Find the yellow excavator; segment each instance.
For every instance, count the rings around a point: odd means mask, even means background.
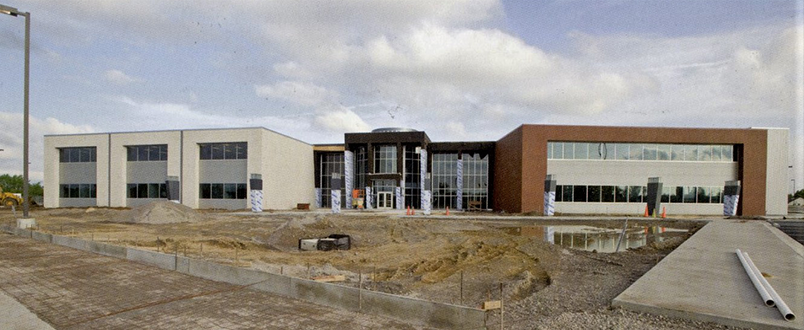
[[[23,203],[23,199],[17,195],[12,193],[4,192],[2,186],[0,186],[0,202],[2,202],[2,206],[6,207],[17,206]]]

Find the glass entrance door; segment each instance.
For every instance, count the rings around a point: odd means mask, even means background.
[[[378,192],[377,208],[382,209],[388,209],[393,208],[393,194],[390,192]]]

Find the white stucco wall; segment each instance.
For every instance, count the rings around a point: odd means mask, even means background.
[[[155,132],[147,132],[115,133],[111,134],[110,165],[111,190],[110,195],[110,206],[115,207],[128,207],[126,198],[127,194],[126,190],[127,180],[126,172],[127,166],[127,151],[126,147],[138,145],[151,145],[166,144],[168,147],[168,176],[172,175],[179,176],[181,160],[179,156],[180,140],[180,131],[159,131]]]
[[[44,203],[46,208],[60,207],[59,190],[59,171],[60,167],[59,152],[59,148],[76,147],[96,147],[96,200],[97,206],[109,206],[109,161],[108,134],[83,134],[77,135],[45,136],[44,165]]]
[[[247,172],[247,176],[251,173],[262,173],[263,165],[262,161],[263,147],[262,139],[263,131],[268,131],[262,128],[243,128],[241,129],[221,129],[199,130],[190,130],[184,131],[183,144],[184,167],[182,185],[183,196],[182,204],[192,208],[199,208],[199,177],[200,153],[199,144],[208,143],[247,142],[248,153]],[[250,197],[249,196],[243,206],[244,210],[250,204]],[[242,182],[248,183],[248,176]]]
[[[787,215],[787,191],[789,183],[788,171],[789,161],[789,131],[785,128],[767,128],[767,146],[766,191],[766,215]]]
[[[646,186],[649,177],[659,177],[664,187],[675,186],[706,186],[721,187],[729,180],[735,180],[738,175],[738,162],[703,162],[653,161],[582,160],[548,160],[547,174],[554,175],[558,185],[631,185]],[[557,202],[555,211],[559,213],[608,214],[633,214],[640,215],[644,213],[645,203],[597,203],[575,202]],[[722,204],[703,204],[661,203],[666,207],[668,214],[723,214]]]
[[[296,207],[298,203],[314,204],[315,199],[314,190],[314,157],[313,146],[295,139],[270,131],[266,130],[263,136],[263,164],[265,164],[265,170],[262,174],[263,181],[264,209],[291,209]]]

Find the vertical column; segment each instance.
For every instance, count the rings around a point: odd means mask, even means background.
[[[250,184],[251,189],[250,192],[251,204],[252,212],[263,212],[263,182],[261,178],[261,174],[257,174],[251,173]]]
[[[353,198],[352,194],[354,174],[353,175],[354,165],[354,153],[348,150],[344,150],[344,188],[346,191],[346,208],[349,209],[353,208]]]
[[[331,207],[332,213],[340,213],[341,209],[341,201],[340,197],[341,191],[340,186],[341,188],[341,174],[336,172],[331,174]]]
[[[432,207],[432,201],[431,190],[429,189],[425,189],[427,190],[422,190],[422,204],[423,214],[426,215],[430,215]],[[429,187],[431,183],[431,179],[428,173],[425,179],[425,187]]]
[[[544,193],[544,215],[550,216],[554,215],[555,202],[556,192],[556,181],[554,175],[547,175],[545,180]]]
[[[429,194],[430,190],[429,182],[427,179],[427,158],[427,152],[423,147],[420,151],[420,184],[421,196],[420,201],[422,208],[424,208],[426,199],[429,206],[430,196]],[[425,191],[429,192],[428,193],[427,197],[425,197]]]
[[[403,190],[401,186],[405,183],[401,179],[399,183],[400,186],[395,187],[395,192],[396,204],[395,209],[403,209],[404,207],[404,199]]]
[[[741,184],[739,180],[733,181],[726,181],[725,183],[723,201],[724,199],[724,216],[735,216],[737,212],[737,208],[739,200]]]
[[[459,154],[459,158],[457,159],[456,166],[456,197],[457,197],[455,210],[459,210],[463,209],[462,201],[463,193],[463,166],[462,155]]]
[[[367,186],[365,189],[365,208],[367,209],[371,209],[373,208],[372,203],[373,198],[372,196],[371,187]]]
[[[660,212],[661,202],[661,194],[663,187],[659,177],[653,177],[649,178],[647,188],[647,199],[648,215],[655,215]]]

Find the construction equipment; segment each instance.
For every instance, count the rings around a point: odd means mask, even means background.
[[[325,238],[307,238],[299,239],[298,246],[299,250],[306,251],[313,251],[348,250],[351,248],[351,238],[349,235],[339,234],[332,234]]]
[[[6,192],[4,192],[2,186],[0,186],[0,201],[2,202],[0,205],[7,207],[17,206],[23,203],[23,199],[19,196],[17,194]]]

